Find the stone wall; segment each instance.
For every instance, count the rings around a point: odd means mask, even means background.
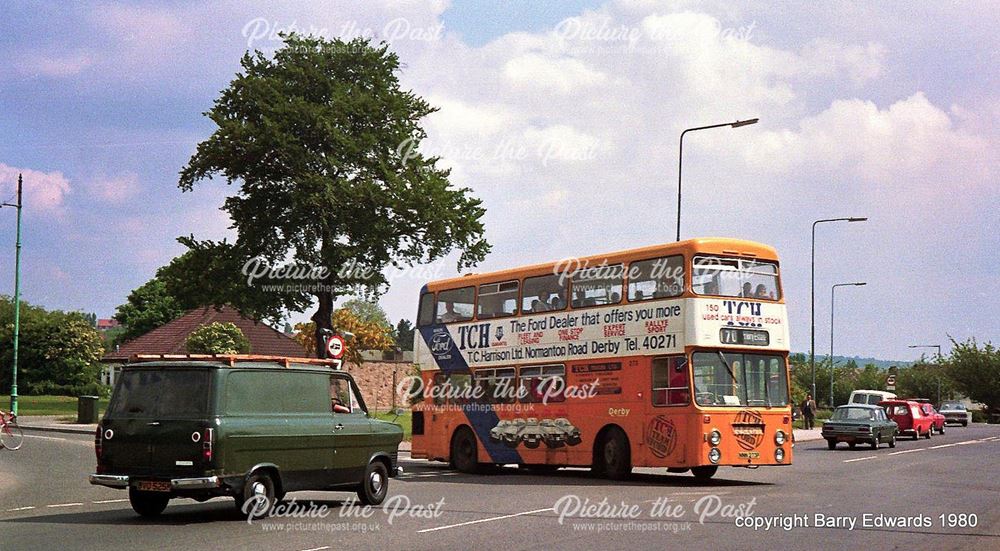
[[[357,383],[362,393],[369,410],[387,411],[393,408],[393,398],[398,382],[411,375],[415,374],[414,364],[410,362],[396,361],[367,361],[360,366],[352,364],[346,364],[344,370],[350,373]],[[409,405],[405,396],[396,396],[395,403],[396,407],[408,409]]]

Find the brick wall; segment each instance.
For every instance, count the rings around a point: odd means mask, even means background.
[[[396,389],[394,382],[394,372],[396,377],[395,382],[402,381],[405,377],[414,374],[414,366],[411,362],[393,361],[367,361],[360,366],[347,363],[344,369],[351,374],[357,383],[363,395],[366,404],[370,410],[387,411],[393,407],[393,395]],[[404,396],[396,396],[396,407],[408,408],[408,402]]]

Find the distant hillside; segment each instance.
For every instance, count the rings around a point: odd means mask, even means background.
[[[834,358],[837,365],[842,365],[852,360],[861,368],[868,364],[873,364],[880,369],[885,370],[892,366],[903,367],[907,367],[915,363],[911,361],[893,360],[886,360],[868,357],[858,357],[834,355]],[[824,354],[816,354],[816,363],[827,361],[828,356]],[[794,353],[801,354],[808,360],[808,352],[803,353]]]

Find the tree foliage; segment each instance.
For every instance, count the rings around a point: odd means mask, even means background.
[[[101,366],[99,362],[104,352],[102,337],[84,314],[77,312],[49,311],[22,301],[20,313],[20,326],[18,379],[19,393],[31,395],[36,388],[67,388],[94,385],[98,384]],[[11,384],[13,347],[13,301],[8,297],[0,295],[0,367],[0,389],[9,393]]]
[[[194,354],[245,354],[251,352],[251,346],[249,341],[240,329],[234,324],[230,322],[215,322],[198,327],[189,334],[185,343],[187,352]]]
[[[395,343],[391,328],[376,321],[366,321],[358,317],[355,312],[344,306],[335,311],[331,325],[339,330],[346,331],[353,333],[354,337],[347,341],[344,359],[349,362],[360,366],[364,360],[360,352],[367,350],[374,350],[379,351],[391,349]],[[308,350],[317,349],[315,326],[313,322],[296,324],[295,328],[299,331],[294,338]]]
[[[335,298],[359,289],[380,293],[387,284],[383,269],[428,262],[460,248],[459,269],[482,261],[490,247],[482,237],[484,209],[468,188],[454,188],[435,157],[425,157],[418,148],[425,135],[419,120],[436,110],[412,92],[402,89],[398,80],[399,58],[384,45],[366,39],[328,40],[292,34],[284,37],[285,45],[268,58],[259,52],[245,54],[240,71],[206,114],[218,127],[198,148],[180,174],[179,188],[187,192],[203,179],[219,176],[240,188],[223,203],[238,235],[234,243],[196,240],[193,235],[179,240],[190,250],[168,269],[172,282],[208,288],[198,296],[218,306],[222,300],[251,317],[279,320],[285,310],[302,311],[314,302],[315,342],[321,329],[330,329]],[[242,268],[254,260],[274,267],[327,268],[325,276],[298,282],[269,277],[250,282]],[[263,289],[268,279],[286,286]],[[308,284],[308,288],[288,284]]]
[[[415,331],[411,321],[404,319],[400,319],[395,328],[395,338],[396,346],[399,350],[406,351],[412,351],[414,343],[414,335]]]
[[[132,291],[128,296],[125,303],[117,307],[114,318],[122,324],[123,328],[121,335],[122,340],[130,340],[142,335],[175,319],[185,312],[185,304],[169,292],[164,281],[158,278],[154,278]]]
[[[945,368],[957,390],[972,400],[983,403],[991,414],[1000,411],[1000,350],[988,342],[981,346],[974,338],[962,343],[952,340],[952,350],[947,360]]]

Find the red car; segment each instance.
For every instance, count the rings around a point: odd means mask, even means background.
[[[944,434],[944,430],[946,419],[944,415],[936,411],[932,404],[928,403],[921,403],[920,406],[922,413],[932,419],[932,424],[933,430],[937,431],[940,434]]]
[[[924,413],[922,408],[923,404],[907,400],[884,400],[877,405],[885,408],[888,417],[897,423],[900,435],[912,435],[915,440],[921,436],[929,439],[934,429],[934,418]]]

